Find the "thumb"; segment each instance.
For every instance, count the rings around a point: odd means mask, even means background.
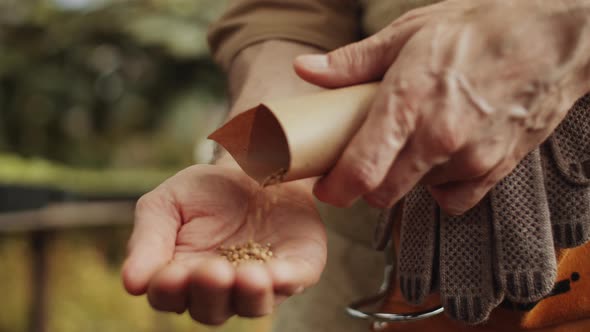
[[[335,88],[374,81],[382,78],[405,44],[418,29],[422,26],[421,21],[417,20],[400,25],[391,25],[372,36],[358,42],[350,44],[325,54],[302,55],[297,57],[294,62],[294,69],[301,78],[313,84],[328,88]]]
[[[130,294],[140,295],[146,292],[150,280],[160,269],[169,263],[173,256],[177,232],[180,222],[169,205],[157,190],[147,194],[138,201],[136,209],[135,225],[128,246],[128,255],[122,270],[122,277],[125,288]]]

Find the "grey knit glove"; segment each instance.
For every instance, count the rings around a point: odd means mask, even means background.
[[[557,273],[557,268],[554,245],[564,248],[576,246],[587,242],[590,237],[590,93],[578,101],[550,138],[539,148],[533,151],[476,206],[462,216],[454,217],[443,214],[425,188],[418,186],[407,195],[404,202],[398,263],[398,274],[402,293],[407,301],[414,304],[421,304],[427,295],[438,289],[446,312],[451,318],[473,324],[485,321],[493,309],[504,299],[517,303],[528,303],[540,300],[551,292]]]

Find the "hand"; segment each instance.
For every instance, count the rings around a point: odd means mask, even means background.
[[[586,1],[523,1],[457,0],[444,2],[410,12],[373,36],[325,55],[300,56],[295,62],[295,70],[304,80],[326,87],[339,87],[383,79],[380,89],[364,123],[347,147],[336,165],[316,186],[314,192],[320,200],[339,206],[347,206],[362,195],[373,206],[389,208],[420,181],[426,185],[441,207],[449,214],[461,214],[476,204],[500,180],[510,173],[521,159],[544,140],[555,128],[575,101],[590,89],[590,60],[590,4]]]
[[[194,320],[207,324],[221,324],[234,314],[247,317],[255,317],[271,313],[273,307],[286,297],[298,293],[317,282],[325,264],[326,256],[326,242],[325,233],[309,189],[305,190],[302,183],[297,182],[268,187],[263,190],[240,170],[224,166],[198,165],[183,170],[140,199],[137,205],[135,225],[129,244],[129,254],[123,269],[123,281],[129,293],[136,295],[147,293],[149,302],[155,309],[180,313],[187,309]],[[251,239],[262,244],[271,243],[274,257],[266,263],[243,263],[235,267],[216,252],[217,247],[244,243]]]

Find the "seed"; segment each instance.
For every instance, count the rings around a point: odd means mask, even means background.
[[[270,243],[268,243],[264,246],[251,240],[243,244],[233,245],[226,249],[220,246],[217,250],[220,256],[224,257],[235,266],[239,265],[241,262],[250,261],[265,262],[273,256],[272,251],[270,247]]]

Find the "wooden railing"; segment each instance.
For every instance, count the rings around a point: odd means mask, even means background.
[[[48,249],[54,233],[60,229],[120,225],[132,223],[135,201],[127,197],[124,201],[119,200],[91,202],[87,201],[54,203],[36,210],[0,213],[0,233],[30,233],[29,242],[31,250],[31,289],[32,299],[29,311],[29,332],[47,332],[47,311]]]

